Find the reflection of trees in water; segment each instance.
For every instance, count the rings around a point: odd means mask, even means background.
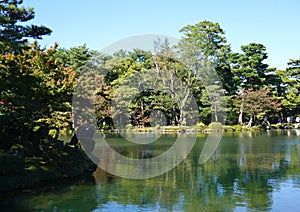
[[[198,142],[195,148],[186,160],[174,169],[163,175],[155,178],[140,180],[129,180],[117,177],[115,178],[103,173],[98,178],[95,176],[97,184],[101,184],[101,189],[107,189],[102,194],[112,201],[116,201],[121,204],[136,204],[140,206],[153,206],[169,210],[183,209],[191,211],[208,210],[234,210],[235,207],[239,206],[257,210],[268,210],[272,205],[272,193],[275,187],[279,187],[279,183],[287,178],[289,165],[299,166],[296,170],[298,175],[300,174],[300,167],[297,162],[298,158],[299,148],[292,151],[277,149],[276,143],[269,142],[262,144],[251,142],[246,142],[239,145],[231,145],[229,143],[227,148],[221,147],[208,162],[202,165],[197,165],[198,157],[198,148],[203,146],[202,142]],[[110,182],[109,178],[113,180],[112,184],[117,184],[113,191],[108,190]],[[137,154],[144,154],[148,151],[142,151]],[[290,162],[286,160],[288,154],[290,158]],[[118,199],[110,199],[113,196]]]
[[[63,181],[62,185],[55,182],[60,191],[58,191],[52,186],[42,190],[35,196],[21,203],[23,208],[27,207],[32,210],[61,211],[88,211],[106,209],[111,206],[128,207],[133,207],[135,211],[159,211],[232,211],[240,207],[260,211],[272,209],[273,192],[281,189],[281,183],[291,179],[293,185],[300,185],[300,166],[299,162],[300,144],[294,140],[283,140],[279,137],[270,137],[270,141],[261,139],[262,137],[253,136],[252,140],[248,137],[241,140],[237,137],[224,138],[213,157],[202,165],[198,165],[199,155],[204,144],[202,140],[197,141],[194,148],[187,158],[174,169],[158,177],[141,180],[130,180],[114,176],[98,168],[93,175],[96,185],[90,178],[86,181],[82,179],[68,185],[70,179]],[[139,153],[136,148],[128,147],[126,153],[137,157]],[[106,157],[112,162],[105,165],[113,166],[113,157],[106,151]],[[2,202],[11,199],[15,202],[17,198],[5,198]],[[115,139],[112,144],[119,146]],[[144,154],[148,151],[140,151]],[[142,150],[149,150],[147,147]],[[105,150],[100,148],[101,152]]]

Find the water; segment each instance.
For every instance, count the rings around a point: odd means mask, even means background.
[[[272,132],[255,133],[225,134],[215,154],[203,165],[198,164],[199,155],[203,146],[205,138],[200,136],[192,151],[184,161],[167,173],[154,178],[139,180],[131,180],[113,176],[99,169],[92,176],[86,175],[78,178],[48,182],[22,191],[6,193],[1,195],[0,206],[0,211],[128,211],[285,211],[300,211],[300,131],[270,131]],[[110,144],[123,154],[138,157],[137,150],[140,146],[130,144],[115,136],[106,135]],[[156,154],[159,154],[169,148],[174,139],[173,135],[165,135],[155,146]]]

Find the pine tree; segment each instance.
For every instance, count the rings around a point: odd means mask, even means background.
[[[10,52],[17,53],[21,52],[21,48],[29,47],[28,43],[28,39],[31,38],[36,40],[41,39],[43,35],[51,35],[51,30],[45,26],[29,25],[24,25],[24,23],[33,19],[35,15],[34,8],[26,8],[20,5],[24,2],[21,0],[0,0],[0,53],[5,53]]]

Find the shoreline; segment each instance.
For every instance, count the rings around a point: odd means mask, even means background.
[[[32,157],[23,158],[16,156],[12,155],[8,153],[1,152],[0,159],[1,172],[0,175],[0,191],[3,192],[11,191],[28,188],[37,184],[51,180],[55,180],[66,179],[76,177],[81,175],[87,172],[92,172],[96,168],[93,163],[93,162],[88,159],[84,152],[80,149],[66,146],[63,150],[62,156],[58,157],[57,161],[45,162],[44,158]]]
[[[140,133],[160,133],[164,134],[173,133],[203,133],[226,132],[236,132],[259,131],[282,130],[300,129],[300,125],[298,124],[272,124],[268,126],[264,127],[262,127],[255,125],[251,127],[244,126],[238,125],[222,125],[218,123],[216,123],[212,125],[213,126],[208,125],[186,126],[162,126],[156,127],[158,126],[152,127],[127,127],[123,129],[114,129],[106,130],[100,129],[99,132],[104,133]]]
[[[81,148],[65,145],[62,150],[61,156],[57,157],[50,162],[38,157],[30,157],[22,158],[0,150],[0,192],[8,192],[20,189],[25,189],[48,181],[70,179],[84,174],[85,173],[92,173],[97,167],[86,155],[86,154]],[[257,128],[237,131],[235,131],[233,126],[226,126],[221,129],[195,129],[195,127],[174,127],[162,127],[156,130],[152,127],[146,128],[127,129],[125,133],[160,133],[164,134],[189,133],[200,133],[204,134],[225,132],[234,133],[271,131],[278,132],[292,130],[300,130],[300,129],[281,129],[257,130]],[[102,129],[101,133],[115,134],[119,132],[103,131]]]

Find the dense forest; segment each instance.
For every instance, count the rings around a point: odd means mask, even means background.
[[[72,100],[77,81],[81,73],[88,71],[97,78],[99,86],[96,90],[95,107],[96,120],[100,129],[113,129],[118,111],[112,111],[111,101],[119,97],[120,93],[115,92],[134,75],[140,73],[158,73],[171,81],[174,77],[181,80],[181,84],[188,87],[197,104],[199,116],[199,123],[207,125],[213,122],[221,122],[225,125],[240,125],[246,127],[267,125],[271,123],[294,122],[299,115],[300,97],[299,91],[300,59],[292,59],[287,62],[287,70],[279,70],[271,67],[264,61],[268,58],[267,49],[262,43],[251,43],[243,45],[240,53],[233,52],[230,45],[226,39],[225,32],[218,23],[205,20],[195,24],[184,26],[179,30],[182,35],[179,42],[176,46],[170,46],[167,40],[154,40],[155,52],[145,51],[137,48],[132,51],[119,50],[112,55],[105,55],[98,51],[89,49],[86,45],[81,45],[67,49],[61,48],[56,43],[49,49],[42,48],[37,41],[47,35],[51,35],[51,30],[45,26],[25,25],[34,18],[34,8],[23,8],[21,0],[0,0],[0,22],[1,26],[0,37],[0,76],[1,80],[0,91],[0,109],[1,137],[12,142],[1,143],[1,149],[10,150],[17,144],[21,146],[28,141],[32,142],[36,140],[33,135],[38,129],[42,130],[45,126],[52,131],[52,137],[56,138],[59,133],[71,134],[74,130],[74,124],[72,118]],[[163,113],[165,118],[164,125],[174,125],[178,126],[189,125],[185,118],[189,116],[183,109],[189,100],[185,91],[176,88],[174,82],[167,93],[163,90],[147,89],[136,94],[133,100],[123,104],[128,110],[130,126],[150,126],[152,112]],[[218,75],[219,82],[213,81],[209,84],[204,84],[201,80],[201,75],[210,76],[210,70],[214,70]],[[172,94],[176,89],[182,94],[177,101]],[[226,119],[220,121],[219,111],[226,111]],[[218,101],[219,96],[224,96],[226,103],[226,107]],[[128,95],[135,94],[135,90],[127,88],[124,92]],[[103,75],[100,70],[105,69],[107,74]]]

